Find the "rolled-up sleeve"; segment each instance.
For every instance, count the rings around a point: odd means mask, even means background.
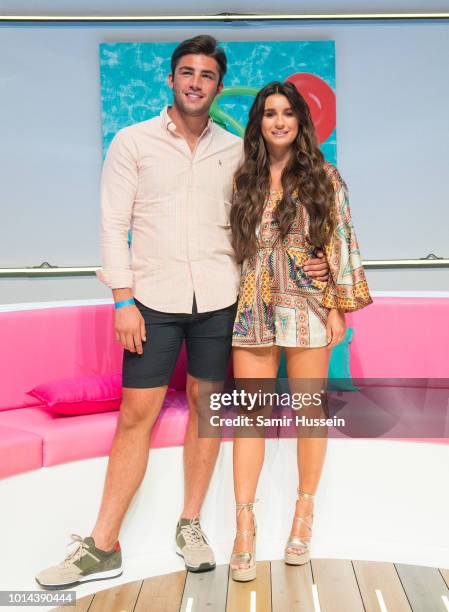
[[[112,289],[133,287],[133,272],[131,268],[128,241],[128,235],[138,183],[137,160],[137,149],[132,139],[127,133],[126,128],[117,133],[110,145],[103,166],[101,182],[101,210],[100,239],[102,267],[96,272],[98,279]]]
[[[333,214],[335,223],[333,233],[329,244],[324,247],[329,267],[329,279],[323,297],[322,305],[330,309],[334,308],[347,312],[356,311],[367,306],[372,302],[361,258],[360,252],[351,217],[347,188],[336,168],[332,168],[331,179],[334,187],[335,197]]]

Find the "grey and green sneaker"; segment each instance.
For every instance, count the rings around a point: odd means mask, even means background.
[[[177,524],[176,533],[176,552],[184,559],[186,570],[193,572],[201,572],[211,570],[215,568],[215,561],[214,554],[209,544],[206,536],[202,530],[198,518],[181,518]]]
[[[82,538],[75,534],[71,534],[72,542],[69,544],[77,543],[76,548],[58,565],[46,569],[39,573],[35,578],[38,584],[45,589],[62,589],[72,587],[85,582],[114,578],[122,575],[122,558],[120,546],[118,541],[112,551],[103,551],[97,548],[92,537]]]

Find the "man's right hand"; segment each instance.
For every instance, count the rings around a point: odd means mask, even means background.
[[[145,321],[136,305],[128,305],[117,309],[115,312],[115,331],[118,342],[127,350],[134,353],[143,354],[143,344],[146,340],[146,332]]]

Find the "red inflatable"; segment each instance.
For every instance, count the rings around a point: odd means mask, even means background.
[[[335,94],[331,87],[321,78],[313,74],[304,72],[291,75],[285,80],[293,83],[297,89],[305,99],[309,107],[318,138],[320,144],[325,142],[334,129],[336,124],[336,103]]]

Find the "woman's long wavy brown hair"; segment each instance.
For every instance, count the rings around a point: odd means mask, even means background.
[[[257,250],[256,228],[261,219],[264,205],[270,186],[270,164],[268,152],[261,131],[266,99],[271,95],[278,94],[285,96],[298,120],[298,133],[292,147],[290,159],[281,176],[283,195],[275,211],[275,218],[279,225],[281,237],[285,237],[297,214],[298,199],[305,208],[309,217],[309,240],[314,247],[322,247],[328,239],[332,230],[331,208],[334,195],[333,187],[324,168],[324,157],[320,150],[307,103],[291,82],[272,82],[259,91],[249,112],[249,118],[244,139],[244,161],[234,176],[233,204],[231,210],[232,241],[237,261],[241,262],[247,258],[253,256]]]

